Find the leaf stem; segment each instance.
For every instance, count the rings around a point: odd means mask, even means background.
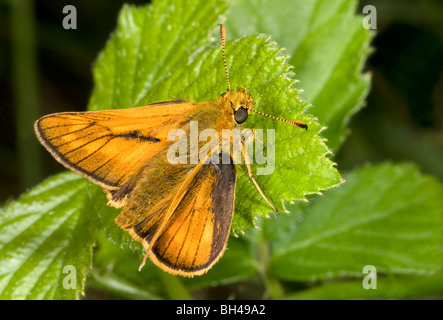
[[[193,299],[181,281],[179,277],[167,273],[158,268],[158,273],[164,287],[169,298],[173,300],[191,300]]]
[[[278,279],[273,276],[269,266],[270,262],[270,244],[265,238],[263,232],[261,232],[257,242],[258,246],[259,260],[259,269],[265,285],[266,290],[264,298],[277,299],[281,299],[284,295],[284,290],[281,284]]]
[[[95,286],[115,295],[129,299],[133,299],[140,300],[144,299],[149,300],[158,300],[163,298],[142,288],[138,287],[133,283],[111,272],[105,272],[101,273],[94,269],[90,269],[92,270],[88,270],[89,277],[88,278],[88,286]]]
[[[13,89],[15,103],[17,135],[17,146],[21,178],[21,182],[25,188],[29,187],[39,182],[42,178],[42,158],[41,149],[34,134],[33,127],[34,121],[38,118],[37,89],[37,72],[35,38],[35,29],[34,6],[32,0],[13,0],[9,2],[11,7],[12,51]]]

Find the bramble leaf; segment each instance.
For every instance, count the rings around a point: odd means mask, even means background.
[[[92,247],[94,240],[94,232],[97,225],[96,214],[90,211],[91,205],[86,189],[87,181],[76,174],[68,172],[49,178],[14,202],[2,209],[0,213],[0,299],[76,299],[82,294],[85,278],[85,269],[90,267],[92,262]]]
[[[377,166],[366,166],[351,173],[346,178],[346,182],[342,187],[328,192],[324,197],[316,199],[304,210],[303,215],[295,218],[288,216],[278,223],[274,221],[267,231],[277,237],[273,242],[272,272],[279,278],[304,281],[342,276],[361,276],[364,265],[374,265],[379,273],[419,275],[438,273],[441,269],[443,258],[443,186],[438,180],[430,176],[420,174],[418,168],[410,164],[394,165],[389,163]]]
[[[180,99],[197,102],[216,99],[227,88],[223,66],[219,39],[212,39],[212,44],[196,49],[198,45],[209,43],[200,39],[203,35],[207,37],[208,32],[202,33],[197,22],[190,25],[169,28],[164,19],[158,19],[159,25],[152,30],[169,29],[162,37],[169,37],[164,47],[156,47],[157,39],[151,39],[159,34],[149,35],[151,28],[144,29],[146,24],[154,24],[156,20],[151,20],[151,14],[161,12],[163,16],[170,17],[173,13],[168,5],[155,2],[151,7],[125,7],[121,13],[117,30],[111,38],[96,64],[95,71],[96,87],[91,98],[90,109],[123,108],[168,100]],[[317,193],[340,183],[340,175],[326,156],[329,151],[319,133],[324,128],[312,117],[304,114],[308,104],[299,98],[299,90],[293,88],[294,79],[286,62],[287,57],[281,54],[281,49],[265,36],[251,36],[226,43],[226,55],[232,88],[246,88],[253,96],[257,110],[282,118],[307,122],[309,127],[308,131],[253,113],[246,123],[246,127],[264,129],[275,129],[275,144],[268,142],[275,147],[275,171],[268,175],[255,175],[265,195],[275,204],[280,211],[285,211],[284,202],[305,199],[306,194]],[[235,211],[232,230],[237,233],[254,226],[255,213],[265,214],[274,211],[263,199],[243,169],[239,168],[237,181]],[[165,55],[172,47],[174,52],[174,59],[161,58],[154,64],[151,55],[157,55],[157,51]],[[205,23],[213,19],[208,28],[217,32],[216,15],[204,16]],[[211,11],[212,6],[205,2],[204,7]],[[145,85],[140,85],[138,79],[144,79]],[[173,10],[182,10],[176,3]],[[139,70],[138,65],[146,66]],[[214,7],[220,3],[214,1]],[[150,53],[151,45],[154,51]]]
[[[303,90],[301,97],[313,105],[308,112],[318,118],[321,123],[329,128],[322,133],[328,140],[328,145],[336,154],[348,133],[347,125],[350,119],[361,107],[370,87],[370,75],[361,73],[362,68],[369,53],[369,44],[372,37],[371,32],[363,27],[362,22],[363,16],[355,14],[357,1],[341,0],[325,0],[303,1],[284,0],[280,1],[258,0],[238,0],[231,10],[226,23],[228,34],[237,39],[247,34],[263,33],[271,35],[273,40],[286,49],[286,54],[291,55],[289,63],[294,66],[294,71],[298,80],[296,87]]]

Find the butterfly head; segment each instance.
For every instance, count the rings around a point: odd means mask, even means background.
[[[253,102],[252,96],[244,89],[233,91],[229,90],[221,95],[219,99],[221,99],[223,105],[227,105],[232,108],[234,123],[241,124],[247,120],[249,112],[252,108]]]
[[[225,55],[225,29],[223,25],[220,25],[220,30],[222,53],[223,61],[226,77],[228,88],[227,92],[223,93],[219,98],[222,99],[223,105],[230,105],[233,110],[233,116],[235,123],[240,124],[244,123],[247,119],[250,111],[257,113],[269,118],[287,123],[296,126],[303,128],[307,130],[308,128],[307,124],[303,122],[299,121],[289,120],[279,118],[259,111],[252,108],[253,102],[252,96],[244,89],[239,90],[235,91],[231,90],[227,65]]]

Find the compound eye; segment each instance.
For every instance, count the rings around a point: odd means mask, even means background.
[[[237,124],[240,124],[246,121],[248,117],[248,111],[244,108],[238,108],[234,113],[234,119]]]

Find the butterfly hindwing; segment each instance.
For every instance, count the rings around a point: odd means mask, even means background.
[[[219,164],[221,174],[217,174],[215,168],[211,165],[203,166],[201,174],[193,182],[193,186],[182,200],[174,213],[174,218],[169,220],[167,225],[151,248],[151,259],[158,265],[170,272],[185,275],[191,273],[195,275],[204,273],[219,259],[225,250],[229,235],[234,206],[235,168],[232,164]]]
[[[219,259],[226,247],[231,225],[234,207],[234,194],[236,177],[235,167],[232,163],[224,164],[186,165],[175,172],[168,171],[159,175],[157,182],[151,182],[151,188],[143,187],[145,194],[144,199],[136,190],[116,221],[122,227],[130,230],[133,237],[141,241],[147,250],[153,262],[163,269],[171,273],[190,276],[204,273]],[[192,179],[180,197],[180,201],[162,228],[159,230],[161,224],[165,219],[165,214],[176,196],[156,201],[157,188],[161,188],[161,184],[170,182],[173,175],[180,175],[176,182],[185,180],[185,175],[193,175]],[[178,191],[179,187],[178,182],[174,187],[170,185],[168,187]],[[154,244],[151,243],[155,234],[156,238]],[[143,209],[143,214],[139,213],[133,214]],[[149,206],[152,202],[155,206]],[[181,177],[180,173],[185,173]],[[160,177],[164,175],[164,180]]]

